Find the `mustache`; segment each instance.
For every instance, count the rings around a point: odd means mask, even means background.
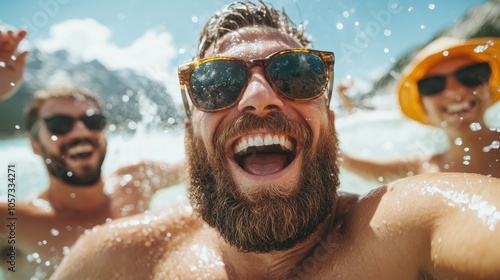
[[[214,142],[217,146],[222,147],[226,144],[228,140],[252,131],[263,129],[272,133],[283,133],[293,135],[303,142],[305,146],[309,146],[312,141],[312,133],[306,125],[293,121],[282,113],[278,112],[272,112],[263,117],[260,117],[253,114],[243,114],[232,123],[229,127],[217,129],[216,133],[214,135]]]
[[[95,148],[98,147],[98,140],[91,138],[78,138],[80,139],[75,139],[65,144],[61,147],[61,152],[65,151],[74,146],[85,143],[89,143],[91,145]]]

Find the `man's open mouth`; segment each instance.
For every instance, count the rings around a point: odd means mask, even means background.
[[[68,156],[67,157],[72,160],[81,159],[85,159],[91,156],[95,149],[95,145],[96,144],[91,141],[87,140],[82,140],[78,141],[75,141],[71,143],[68,144],[64,149],[65,152],[61,154]]]
[[[244,170],[250,174],[263,176],[275,173],[280,171],[287,167],[296,157],[296,151],[297,141],[287,135],[270,133],[266,133],[262,134],[253,134],[244,136],[236,140],[233,145],[234,159],[237,164]]]

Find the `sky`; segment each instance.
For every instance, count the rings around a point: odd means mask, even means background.
[[[216,11],[232,1],[224,0],[107,0],[89,0],[85,1],[69,0],[3,0],[0,12],[0,28],[27,28],[30,34],[19,48],[28,50],[35,46],[46,51],[67,50],[76,57],[86,61],[96,59],[111,69],[130,68],[151,78],[164,82],[171,93],[179,92],[176,69],[179,64],[189,62],[195,54],[198,35],[207,19]],[[486,0],[270,0],[265,2],[279,9],[284,9],[295,23],[305,25],[306,31],[313,39],[313,48],[334,52],[336,57],[335,76],[336,81],[349,76],[357,80],[357,86],[363,87],[383,74],[386,69],[408,50],[428,42],[435,34],[461,18],[470,7],[486,2]]]

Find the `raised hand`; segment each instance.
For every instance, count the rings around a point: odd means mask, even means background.
[[[23,78],[26,57],[29,53],[26,51],[16,54],[19,43],[27,36],[27,30],[20,30],[16,32],[11,30],[7,31],[0,31],[0,101],[8,98],[15,92],[22,82]]]

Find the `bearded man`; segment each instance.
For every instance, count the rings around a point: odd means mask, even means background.
[[[310,42],[300,28],[295,28],[286,15],[262,3],[236,2],[222,9],[210,18],[202,31],[197,60],[179,67],[179,76],[186,113],[186,144],[190,205],[174,205],[156,212],[110,223],[82,237],[51,279],[472,279],[497,279],[500,275],[500,234],[499,216],[500,198],[500,180],[479,175],[455,173],[416,176],[391,183],[362,198],[338,193],[337,138],[334,127],[334,114],[328,107],[332,90],[334,56],[332,52],[310,49]]]

